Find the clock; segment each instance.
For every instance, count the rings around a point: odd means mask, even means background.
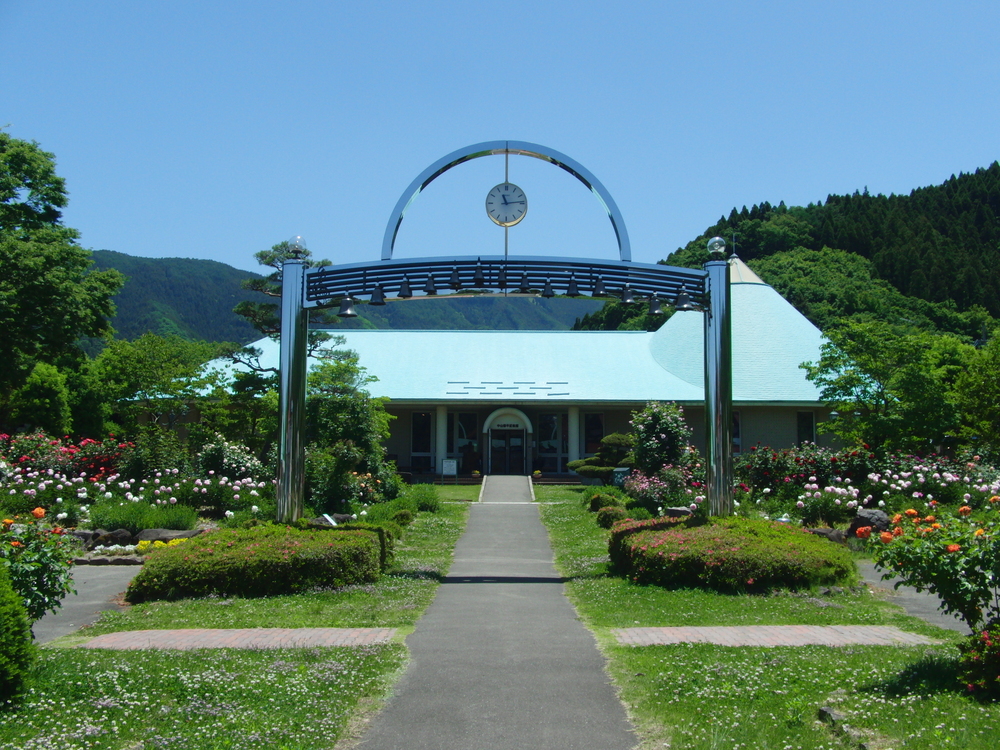
[[[486,211],[491,220],[499,226],[508,227],[515,225],[523,219],[527,210],[527,201],[524,191],[513,183],[505,182],[497,185],[489,191],[486,200]]]

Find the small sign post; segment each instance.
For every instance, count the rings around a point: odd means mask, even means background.
[[[458,463],[457,459],[442,459],[442,484],[444,484],[444,477],[449,476],[456,477],[455,482],[457,482],[457,471]]]

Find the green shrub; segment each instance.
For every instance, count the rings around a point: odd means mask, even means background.
[[[798,528],[784,524],[733,517],[694,528],[651,530],[640,530],[621,539],[612,539],[615,568],[636,582],[673,588],[700,587],[726,592],[759,592],[777,588],[799,589],[819,585],[854,583],[857,579],[857,571],[848,550]]]
[[[257,597],[296,593],[318,587],[333,587],[374,582],[379,578],[380,549],[376,535],[368,531],[345,531],[334,534],[324,531],[300,531],[283,525],[271,524],[245,529],[225,529],[197,537],[178,547],[161,550],[149,555],[140,573],[133,579],[126,593],[126,600],[132,603],[161,599],[176,599],[211,595]]]
[[[649,402],[644,409],[634,415],[631,423],[634,442],[633,453],[634,467],[648,475],[653,475],[666,465],[681,464],[689,449],[692,433],[685,420],[682,408],[675,403]]]
[[[21,597],[13,588],[5,565],[0,564],[0,704],[17,701],[23,694],[27,686],[29,676],[36,654],[26,610]]]
[[[598,526],[602,528],[609,529],[617,522],[627,517],[627,513],[624,508],[617,506],[608,506],[597,511],[596,521]]]
[[[401,510],[406,510],[415,516],[418,512],[418,508],[417,501],[408,494],[404,494],[399,497],[391,501],[373,504],[365,510],[366,516],[364,520],[370,523],[380,523],[384,521],[394,521],[393,517],[395,513]]]
[[[656,515],[646,508],[641,506],[633,506],[633,507],[625,509],[625,517],[638,521],[652,519],[656,517]]]
[[[617,494],[601,492],[593,494],[590,498],[589,503],[589,511],[595,513],[604,508],[611,507],[625,508],[625,500]]]
[[[436,486],[429,484],[410,485],[405,491],[404,496],[410,500],[416,502],[417,511],[437,513],[440,509],[440,501]]]
[[[195,458],[196,468],[201,476],[209,476],[213,473],[235,479],[239,479],[262,476],[265,472],[262,464],[247,447],[239,443],[227,441],[221,434],[216,434],[211,442],[205,444]]]
[[[153,476],[158,472],[171,472],[175,469],[185,470],[189,464],[187,451],[176,432],[154,425],[145,427],[133,444],[125,451],[122,459],[121,472],[126,478],[137,479]]]
[[[960,678],[966,689],[980,698],[991,699],[1000,698],[1000,619],[982,630],[973,634],[965,641],[959,645],[961,656],[959,671]]]
[[[32,520],[19,523],[3,524],[0,536],[0,566],[6,566],[13,588],[21,597],[31,622],[38,620],[48,611],[54,612],[58,608],[66,594],[74,592],[72,581],[72,560],[78,548],[78,541],[74,538],[65,536],[58,530],[41,526]]]
[[[176,504],[154,505],[140,501],[126,501],[118,503],[112,501],[94,504],[90,510],[91,527],[109,530],[124,529],[135,535],[145,529],[192,530],[198,523],[198,514],[194,508],[186,505]]]
[[[406,526],[413,522],[414,516],[410,510],[406,509],[401,509],[394,512],[391,517],[391,520],[401,526]]]
[[[358,522],[339,524],[334,527],[323,524],[309,524],[306,528],[312,530],[335,531],[333,532],[361,530],[373,532],[379,540],[380,554],[380,570],[385,573],[393,561],[395,541],[402,536],[402,528],[396,524],[388,521],[376,523]]]

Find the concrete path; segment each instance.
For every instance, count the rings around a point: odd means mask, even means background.
[[[707,643],[725,646],[745,646],[764,647],[820,645],[840,647],[850,645],[930,645],[939,642],[921,635],[907,632],[891,626],[823,626],[784,625],[780,626],[711,626],[689,627],[652,627],[611,630],[620,644],[633,646],[668,645],[683,643]]]
[[[865,582],[875,589],[884,591],[889,601],[902,607],[908,614],[918,617],[935,626],[960,632],[967,635],[972,633],[966,624],[955,616],[946,614],[939,608],[940,600],[936,595],[926,592],[919,592],[908,586],[901,586],[897,589],[893,589],[897,577],[882,581],[882,572],[871,563],[859,562],[858,568]]]
[[[604,669],[605,663],[591,634],[584,628],[564,594],[562,581],[552,565],[552,552],[525,477],[488,477],[482,503],[472,505],[467,530],[457,544],[453,566],[434,600],[407,641],[413,659],[384,712],[377,715],[359,745],[360,750],[614,750],[628,750],[638,742]]]
[[[157,649],[188,650],[211,648],[266,649],[287,648],[359,646],[390,642],[395,634],[395,628],[249,628],[245,629],[189,629],[126,631],[97,636],[79,647],[88,648],[126,650]]]
[[[124,608],[113,600],[125,591],[133,577],[141,570],[141,566],[95,566],[86,565],[73,567],[73,582],[77,592],[64,598],[62,605],[55,613],[47,613],[32,626],[37,644],[42,644],[73,633],[82,627],[96,622],[104,610],[120,610]]]

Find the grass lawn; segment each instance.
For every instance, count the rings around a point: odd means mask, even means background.
[[[378,707],[407,662],[407,652],[401,642],[372,647],[275,650],[125,651],[76,650],[68,647],[81,640],[80,635],[59,639],[41,650],[34,688],[22,706],[4,712],[0,733],[1,750],[112,748],[119,750],[150,750],[164,748],[195,750],[278,748],[288,750],[329,748]],[[123,612],[105,613],[97,624],[81,632],[85,636],[135,629],[282,627],[396,627],[407,633],[433,598],[439,579],[450,565],[452,550],[465,525],[469,508],[461,503],[443,503],[438,514],[420,513],[397,546],[393,570],[377,583],[340,590],[266,599],[210,599],[136,605]]]
[[[570,579],[566,588],[582,619],[592,629],[609,661],[609,671],[641,735],[644,748],[739,748],[786,750],[857,747],[854,741],[817,720],[820,707],[833,707],[873,750],[953,747],[992,750],[1000,744],[1000,705],[976,703],[962,692],[955,676],[959,635],[932,626],[867,593],[830,596],[732,596],[697,590],[669,591],[607,576],[607,531],[599,528],[580,500],[581,487],[535,487],[555,553],[557,568]],[[699,644],[647,647],[619,646],[610,632],[612,628],[654,626],[775,625],[780,624],[838,625],[843,624],[891,625],[942,641],[934,647],[822,647],[736,648]]]

